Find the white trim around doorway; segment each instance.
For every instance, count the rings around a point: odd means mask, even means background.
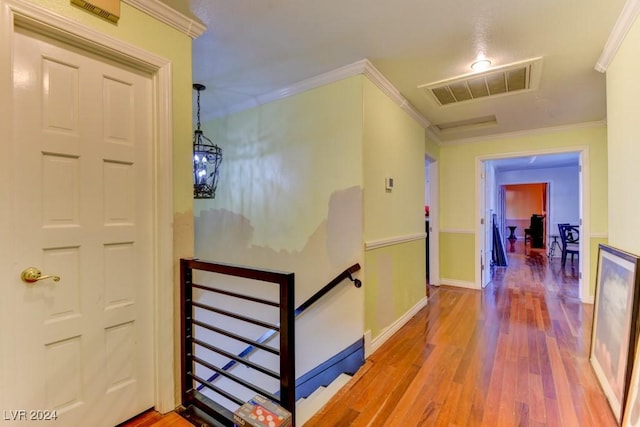
[[[16,25],[33,29],[45,35],[88,50],[101,56],[112,59],[149,74],[152,80],[153,102],[153,131],[154,139],[153,178],[155,184],[153,198],[154,226],[154,266],[153,270],[154,296],[154,329],[153,333],[154,353],[155,409],[161,412],[167,412],[175,409],[174,348],[173,242],[172,151],[172,70],[170,61],[130,44],[103,34],[26,0],[0,0],[0,90],[4,93],[12,93],[11,59],[12,41]],[[0,97],[0,124],[8,136],[13,134],[12,100],[10,96]]]
[[[580,213],[582,232],[582,236],[590,236],[590,199],[589,176],[589,146],[572,146],[567,147],[504,153],[478,156],[476,160],[476,211],[475,215],[476,223],[475,233],[477,237],[482,231],[482,211],[484,207],[484,190],[481,186],[482,180],[480,175],[484,170],[484,162],[491,160],[542,155],[569,153],[578,153],[581,168],[580,179]],[[579,298],[584,303],[593,303],[593,296],[589,296],[591,279],[589,266],[590,254],[590,242],[586,239],[581,239],[580,244],[579,270],[581,277],[579,281]],[[475,282],[480,284],[481,276],[480,265],[476,262],[475,271]],[[475,250],[477,255],[481,253],[481,239],[476,238]]]

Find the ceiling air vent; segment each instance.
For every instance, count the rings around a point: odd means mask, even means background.
[[[434,124],[430,128],[440,135],[441,134],[480,129],[490,127],[497,126],[497,120],[495,115],[491,115],[489,116],[478,117],[457,121],[444,123]]]
[[[504,95],[522,91],[538,89],[542,65],[542,57],[498,67],[481,73],[474,73],[436,82],[418,86],[423,89],[435,99],[438,104],[442,106],[452,104],[500,95]]]

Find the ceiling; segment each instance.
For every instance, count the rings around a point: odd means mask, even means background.
[[[437,0],[348,0],[344,1],[278,0],[189,0],[189,11],[207,25],[207,31],[193,42],[193,81],[208,86],[201,96],[202,115],[206,118],[221,116],[264,95],[289,88],[297,83],[364,59],[368,60],[430,124],[428,133],[442,143],[535,129],[597,122],[606,120],[605,75],[593,69],[624,5],[624,0]],[[419,86],[471,73],[470,65],[480,55],[485,55],[495,68],[529,59],[540,58],[538,88],[441,106]],[[478,118],[483,118],[481,125],[468,125]],[[466,126],[454,126],[458,121]]]
[[[518,171],[526,169],[543,169],[547,168],[574,167],[578,167],[580,159],[580,154],[576,152],[574,153],[548,154],[546,155],[536,155],[521,157],[504,158],[491,160],[489,162],[497,172]]]

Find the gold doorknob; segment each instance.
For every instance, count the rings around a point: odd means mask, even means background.
[[[51,275],[45,275],[43,276],[41,272],[38,268],[34,267],[30,267],[21,272],[21,278],[24,282],[29,283],[34,283],[38,281],[47,279],[51,278],[54,282],[58,282],[61,278],[59,276]]]

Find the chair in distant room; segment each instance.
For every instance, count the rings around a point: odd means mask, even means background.
[[[562,251],[561,258],[561,264],[563,268],[566,263],[567,255],[571,254],[571,259],[572,265],[574,260],[574,255],[579,255],[579,227],[575,225],[565,224],[558,224],[560,235]]]

